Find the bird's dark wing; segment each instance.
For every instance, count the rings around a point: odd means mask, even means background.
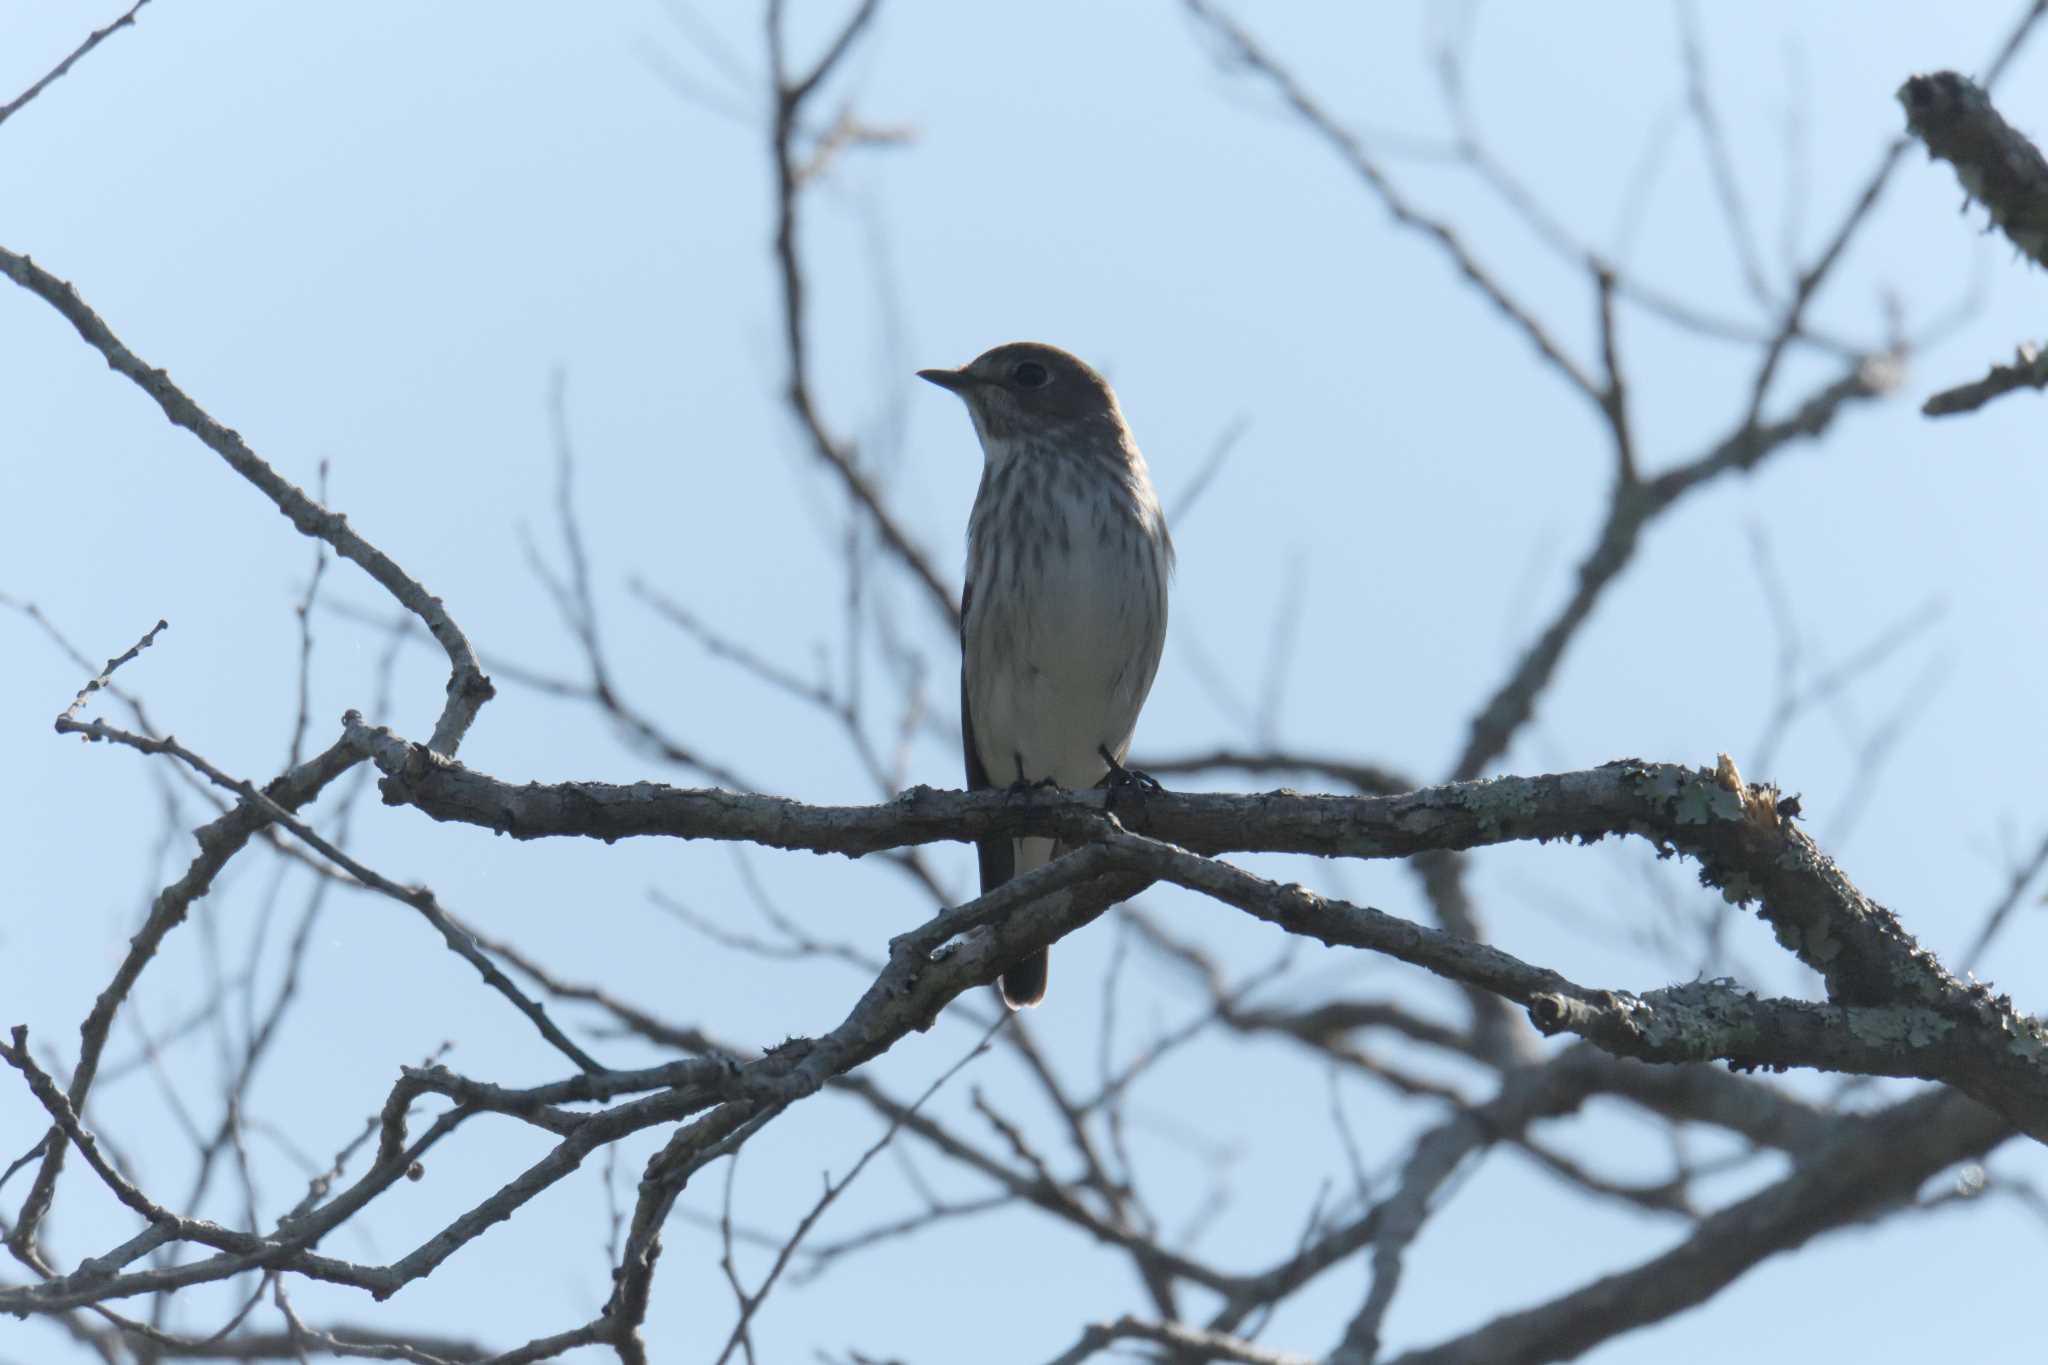
[[[970,582],[964,590],[961,616],[963,653],[960,709],[962,738],[967,790],[989,789],[992,785],[975,740],[965,654],[965,626],[973,598],[973,586]],[[1014,875],[1014,841],[1007,837],[980,840],[977,845],[979,861],[981,891],[985,893],[1008,881]]]

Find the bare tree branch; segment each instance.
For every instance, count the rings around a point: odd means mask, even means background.
[[[2018,346],[2014,363],[1993,366],[1983,378],[1943,390],[1929,397],[1922,405],[1923,414],[1930,417],[1957,415],[1975,411],[1997,398],[2024,389],[2040,390],[2048,387],[2048,354],[2029,341]]]
[[[905,140],[858,117],[842,92],[881,31],[879,0],[818,14],[766,0],[762,58],[735,62],[715,24],[676,13],[709,81],[675,75],[683,94],[760,128],[774,202],[771,306],[784,368],[773,389],[832,505],[814,667],[771,625],[735,623],[695,584],[605,577],[603,524],[578,490],[564,383],[550,391],[558,539],[527,555],[567,632],[566,658],[475,651],[436,598],[330,509],[325,477],[310,498],[127,348],[68,285],[12,252],[0,265],[314,541],[312,578],[295,583],[297,691],[285,774],[259,789],[173,739],[111,675],[155,639],[97,666],[56,728],[173,761],[141,765],[161,812],[138,929],[84,1022],[75,1059],[43,1024],[0,1048],[41,1118],[0,1178],[31,1172],[18,1217],[0,1226],[26,1282],[0,1284],[0,1312],[42,1315],[64,1346],[114,1365],[172,1359],[528,1362],[593,1347],[635,1365],[674,1351],[654,1297],[661,1264],[733,1294],[725,1360],[788,1353],[768,1300],[911,1238],[1038,1226],[1126,1286],[1099,1321],[1040,1324],[1039,1350],[1065,1362],[1136,1352],[1174,1363],[1375,1362],[1423,1263],[1410,1255],[1475,1167],[1500,1163],[1570,1199],[1655,1213],[1655,1247],[1621,1272],[1521,1306],[1482,1296],[1409,1360],[1562,1360],[1680,1311],[1819,1232],[2032,1186],[1980,1164],[2014,1134],[2048,1139],[2048,1026],[1936,958],[1828,856],[1929,689],[1926,675],[1872,725],[1843,718],[1870,678],[1938,614],[1912,610],[1838,658],[1803,648],[1797,626],[1813,618],[1759,559],[1781,648],[1766,751],[1828,711],[1844,720],[1849,780],[1806,802],[1736,772],[1626,759],[1588,770],[1476,781],[1529,739],[1569,651],[1670,509],[1842,426],[1843,415],[1891,392],[1911,344],[1954,322],[1888,315],[1864,337],[1828,333],[1809,315],[1844,285],[1906,139],[1886,146],[1809,256],[1795,245],[1766,260],[1747,151],[1716,98],[1703,10],[1681,14],[1669,88],[1644,111],[1652,156],[1688,125],[1741,282],[1729,303],[1640,277],[1580,232],[1580,202],[1547,203],[1545,168],[1509,163],[1481,130],[1474,10],[1431,11],[1428,46],[1450,131],[1425,140],[1355,126],[1214,0],[1183,0],[1220,62],[1335,158],[1400,234],[1414,234],[1591,412],[1605,486],[1575,578],[1469,715],[1447,783],[1408,777],[1336,732],[1288,749],[1291,646],[1323,610],[1290,589],[1253,656],[1202,662],[1233,724],[1146,767],[1257,786],[1288,779],[1353,795],[909,791],[946,727],[924,684],[952,666],[954,591],[891,493],[902,415],[889,407],[856,440],[835,427],[815,307],[835,290],[806,255],[807,211],[854,150]],[[738,891],[666,871],[659,899],[703,957],[839,1008],[771,1048],[729,1038],[716,996],[631,986],[629,973],[573,978],[546,954],[476,935],[427,891],[379,874],[348,838],[371,780],[414,837],[438,838],[426,819],[534,838],[716,840],[733,851]],[[530,1021],[501,1072],[454,1071],[431,1039],[403,1046],[389,1088],[323,1135],[270,1108],[304,1025],[324,911],[337,891],[373,890],[416,911]],[[446,1294],[443,1268],[492,1256],[491,1228],[541,1226],[580,1170],[608,1298],[523,1344],[334,1323],[332,1301]],[[740,740],[683,731],[629,698],[648,623],[656,646],[698,651],[838,742],[872,805],[816,805],[765,794],[708,754]],[[1478,869],[1488,847],[1607,839],[1692,863],[1698,891],[1659,871],[1550,894],[1641,952],[1603,985],[1490,942],[1486,922],[1517,907]],[[524,780],[517,752],[478,772],[454,757],[491,688],[486,665],[553,719],[609,721],[621,753],[724,788]],[[1270,1198],[1273,1161],[1299,1157],[1188,1108],[1187,1073],[1216,1063],[1286,1077],[1288,1111],[1325,1155],[1269,1245],[1224,1236],[1219,1214]],[[996,1009],[983,987],[1018,955],[1080,930],[1120,905],[1099,987],[1067,997],[1074,1036]],[[751,1171],[795,1122],[843,1173],[771,1224],[728,1175],[722,1206],[700,1173],[752,1147]],[[346,715],[340,742],[302,762],[315,698],[346,651],[314,648],[314,606],[376,626],[377,704]],[[1985,96],[2048,5],[2031,0],[1977,86],[1939,86],[1918,104],[1960,170],[2014,139]],[[1665,443],[1657,349],[1670,333],[1743,366],[1728,412]],[[1470,193],[1584,288],[1556,315],[1470,222],[1430,209],[1417,159]],[[985,896],[954,902],[951,843],[1048,835],[1073,851]],[[448,691],[425,744],[385,729],[400,649],[431,637],[448,663]],[[768,889],[766,849],[882,858],[912,894],[876,906],[860,873],[839,867],[824,897]],[[2048,865],[2048,838],[2012,839],[1970,956],[1994,938]],[[1718,937],[1751,912],[1807,985],[1766,994]],[[1245,854],[1403,863],[1422,894],[1391,915],[1351,889],[1385,879],[1333,860],[1289,883],[1291,862]],[[1006,1077],[945,1102],[897,1089],[896,1067],[953,1073],[992,1045]],[[326,601],[329,549],[364,567],[398,614]],[[2048,375],[2030,353],[1933,403],[1971,407]],[[139,979],[207,895],[188,979]],[[1227,427],[1175,506],[1204,497],[1251,412]],[[1992,216],[2023,240],[2048,233],[2000,183]],[[876,264],[885,352],[911,323]],[[859,1176],[860,1225],[826,1242],[824,1220]],[[139,11],[139,2],[8,107],[3,120]],[[2048,177],[2037,153],[1994,168],[2015,184]],[[1776,1083],[1788,1068],[1851,1077],[1827,1088]],[[1610,1116],[1635,1128],[1625,1157],[1596,1132]],[[292,1301],[308,1281],[326,1291],[313,1325]],[[135,716],[91,720],[101,691]],[[923,606],[899,621],[898,571]],[[229,868],[252,841],[280,857]],[[1647,201],[1647,165],[1616,190]],[[1967,877],[1939,894],[1975,902]]]
[[[1930,158],[1951,163],[1968,199],[1984,203],[1994,224],[2004,232],[2018,250],[2038,264],[2048,265],[2048,161],[2030,140],[2001,118],[1982,87],[1954,71],[1908,78],[1896,94],[1905,109],[1908,131],[1926,146]]]
[[[1850,1225],[1911,1199],[1924,1181],[1951,1165],[1983,1154],[2009,1133],[1999,1118],[1954,1093],[1935,1092],[1870,1115],[1843,1118],[1834,1137],[1781,1181],[1708,1217],[1691,1237],[1669,1252],[1533,1309],[1508,1315],[1451,1342],[1396,1357],[1390,1365],[1524,1365],[1568,1359],[1624,1330],[1662,1319],[1705,1300],[1767,1256],[1798,1247],[1820,1233]],[[1349,1365],[1367,1358],[1341,1350],[1329,1359]]]
[[[0,107],[0,124],[4,122],[37,96],[52,83],[63,76],[81,59],[116,31],[135,23],[137,13],[150,0],[137,0],[129,9],[110,24],[93,32],[55,67],[12,101]]]
[[[788,374],[785,399],[819,459],[833,473],[950,628],[957,631],[960,607],[953,591],[887,506],[870,473],[861,467],[855,449],[827,429],[813,393],[806,309],[807,295],[798,244],[803,185],[821,173],[823,146],[808,160],[799,155],[796,145],[807,102],[873,22],[879,0],[861,0],[810,72],[792,79],[787,70],[783,30],[784,0],[769,0],[766,11],[773,100],[770,146],[777,185],[777,217],[774,244],[779,273]],[[844,145],[853,139],[842,137],[830,145]]]
[[[359,565],[404,608],[418,617],[447,653],[451,666],[446,702],[430,740],[438,751],[453,755],[476,714],[494,692],[468,641],[443,604],[386,555],[349,526],[345,516],[322,507],[260,459],[233,430],[220,425],[180,389],[163,370],[151,368],[124,345],[71,286],[35,265],[28,257],[0,248],[0,272],[56,309],[107,362],[156,402],[171,422],[191,432],[274,503],[301,533],[326,542],[342,557]]]

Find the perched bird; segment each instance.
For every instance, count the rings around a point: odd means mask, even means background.
[[[1011,343],[988,351],[960,370],[928,369],[917,373],[963,398],[983,447],[984,469],[970,517],[962,629],[961,734],[969,789],[1050,782],[1074,790],[1130,777],[1122,765],[1162,654],[1174,552],[1159,501],[1109,383],[1078,358],[1049,344]],[[983,893],[1067,851],[1051,838],[982,839],[978,849]],[[1011,1009],[1039,1003],[1046,992],[1047,954],[1042,950],[1005,968],[999,984]]]

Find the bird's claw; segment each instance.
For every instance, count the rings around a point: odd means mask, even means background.
[[[1165,788],[1159,780],[1148,773],[1125,766],[1104,746],[1098,746],[1098,753],[1108,766],[1109,770],[1104,780],[1104,786],[1113,792],[1137,789],[1149,794],[1165,792]]]

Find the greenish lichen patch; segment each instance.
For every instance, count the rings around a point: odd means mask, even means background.
[[[2038,1030],[2027,1030],[2013,1037],[2007,1046],[2007,1050],[2013,1055],[2031,1063],[2038,1063],[2048,1051],[2048,1039],[2044,1039]]]
[[[1955,1027],[1953,1022],[1931,1013],[1922,1011],[1914,1011],[1909,1017],[1909,1024],[1906,1037],[1909,1044],[1915,1047],[1931,1046],[1943,1040]]]
[[[1671,802],[1673,818],[1681,825],[1704,825],[1715,821],[1740,819],[1744,813],[1740,794],[1714,781],[1693,780],[1682,784]]]
[[[1783,920],[1771,920],[1770,923],[1775,937],[1780,946],[1796,956],[1804,957],[1805,936],[1799,926]]]
[[[1850,1011],[1846,1020],[1851,1036],[1866,1045],[1881,1048],[1926,1048],[1942,1042],[1955,1028],[1955,1022],[1926,1009]]]
[[[1720,881],[1719,888],[1724,901],[1732,905],[1745,906],[1754,900],[1761,900],[1763,893],[1763,887],[1744,872],[1735,871],[1729,873]]]
[[[1542,811],[1542,802],[1530,784],[1521,779],[1488,779],[1467,784],[1460,789],[1458,802],[1477,817],[1479,831],[1486,839],[1497,839],[1507,832],[1510,822],[1525,822]]]
[[[1666,767],[1652,769],[1636,769],[1629,774],[1643,795],[1655,800],[1669,801],[1678,795],[1686,781],[1677,769]]]
[[[1699,981],[1650,993],[1644,1005],[1644,1017],[1638,1020],[1638,1029],[1657,1052],[1668,1058],[1712,1059],[1729,1051],[1741,1052],[1754,1042],[1753,1022],[1744,1007],[1744,997],[1731,996],[1728,987],[1733,984],[1722,981]]]

